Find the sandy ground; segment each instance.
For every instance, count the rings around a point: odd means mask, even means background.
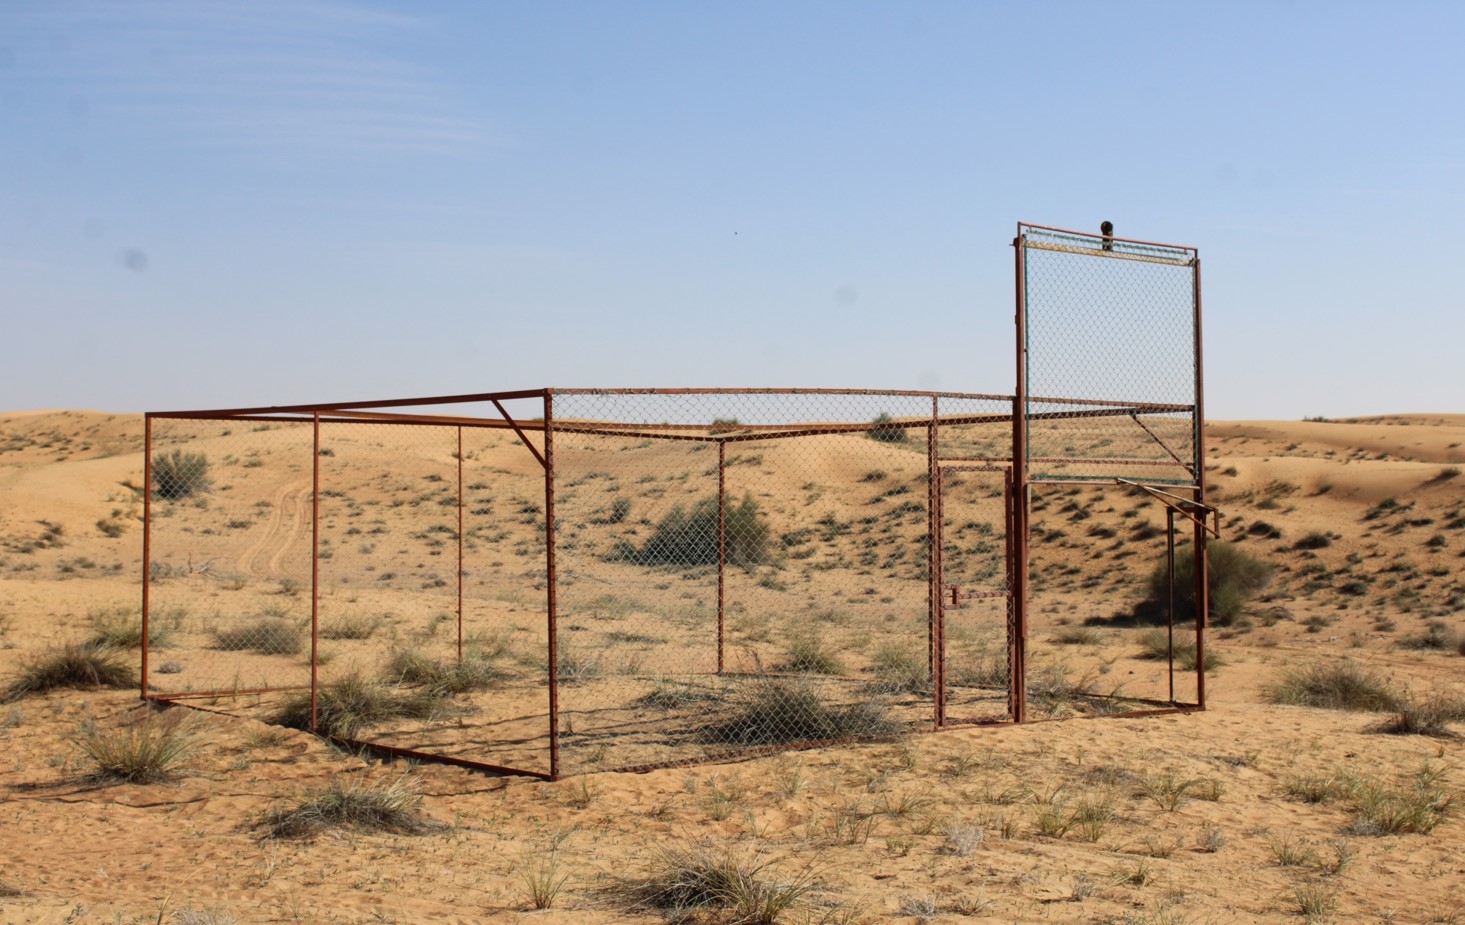
[[[200,744],[176,780],[143,786],[97,782],[74,740],[84,727],[117,728],[143,716],[135,691],[60,691],[0,706],[0,922],[657,922],[663,914],[629,905],[619,884],[650,869],[662,848],[695,844],[768,863],[767,878],[815,887],[781,922],[1179,923],[1307,921],[1372,922],[1456,922],[1465,917],[1465,823],[1453,810],[1432,833],[1373,836],[1359,830],[1346,797],[1308,804],[1292,796],[1311,776],[1407,786],[1424,774],[1453,796],[1465,785],[1461,739],[1377,734],[1382,716],[1267,704],[1264,689],[1290,667],[1353,658],[1417,693],[1459,690],[1462,658],[1451,642],[1465,615],[1465,415],[1397,415],[1331,422],[1217,422],[1209,426],[1210,473],[1226,537],[1276,566],[1278,575],[1242,621],[1209,636],[1223,663],[1208,676],[1209,712],[1141,719],[1082,719],[961,730],[635,775],[598,771],[676,745],[635,739],[621,759],[613,748],[580,751],[571,778],[555,783],[352,756],[308,735],[262,724],[263,701],[235,716],[198,714]],[[137,606],[142,422],[134,417],[58,411],[0,416],[0,682],[58,643],[86,638],[96,620]],[[778,536],[823,522],[799,568],[748,570],[733,589],[732,649],[751,664],[775,664],[796,626],[754,619],[781,599],[820,603],[803,614],[843,653],[852,676],[869,677],[881,646],[904,643],[926,616],[914,565],[888,551],[925,528],[889,490],[925,464],[876,446],[882,457],[840,472],[826,459],[779,466],[773,447],[734,466],[741,487],[799,499],[788,509],[763,501]],[[291,683],[300,659],[219,652],[216,633],[262,613],[298,620],[303,544],[299,474],[286,466],[296,435],[206,434],[217,468],[208,506],[180,505],[163,523],[159,606],[185,610],[164,657],[182,666],[154,684]],[[397,446],[336,443],[342,495],[323,497],[322,535],[333,540],[322,614],[380,621],[369,639],[331,639],[328,673],[376,663],[388,642],[448,651],[456,641],[441,598],[453,457],[428,435],[408,465]],[[1117,622],[1155,562],[1163,513],[1114,488],[1051,489],[1035,505],[1033,662],[1093,671],[1095,688],[1152,697],[1164,681],[1136,651],[1137,630]],[[504,527],[471,534],[466,636],[507,646],[528,692],[543,618],[534,570],[533,458],[499,436],[469,450],[486,475],[471,502]],[[586,714],[645,692],[637,653],[692,644],[706,618],[707,576],[640,587],[633,565],[579,571],[564,603],[573,638],[621,666],[575,692]],[[307,840],[264,838],[260,816],[313,786],[352,778],[408,781],[437,830],[415,836],[331,832]],[[585,548],[601,549],[607,479],[588,476],[569,501]],[[641,482],[627,470],[620,488],[637,487],[634,522],[696,498],[693,488]],[[951,507],[952,528],[991,520],[987,489],[976,476]],[[990,643],[993,617],[973,610],[950,643],[972,656]],[[533,909],[528,880],[550,867],[565,880],[550,909]],[[957,559],[961,582],[987,581],[982,561]],[[278,455],[253,465],[239,441]],[[834,567],[869,555],[869,576]],[[1070,821],[1097,806],[1100,822]]]

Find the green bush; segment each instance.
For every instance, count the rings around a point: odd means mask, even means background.
[[[208,462],[206,456],[200,453],[186,453],[175,449],[171,454],[159,453],[152,458],[152,475],[156,496],[168,500],[176,500],[207,491],[212,483],[208,475]]]
[[[635,552],[632,560],[644,565],[666,564],[683,566],[714,565],[718,564],[718,503],[715,497],[698,500],[689,513],[678,504],[658,524],[653,534],[641,549]],[[726,563],[747,567],[769,561],[769,528],[755,501],[748,494],[740,504],[728,503],[725,513],[724,548]]]
[[[868,436],[874,440],[887,443],[904,443],[909,439],[906,429],[902,426],[895,424],[892,417],[887,412],[881,412],[872,422],[876,426],[868,432]]]
[[[1253,556],[1237,545],[1214,540],[1207,545],[1209,564],[1208,579],[1209,625],[1229,626],[1241,616],[1247,603],[1268,585],[1274,573],[1273,566]],[[1194,588],[1194,546],[1188,546],[1175,550],[1175,617],[1177,621],[1193,621],[1196,607]],[[1147,598],[1137,606],[1136,615],[1142,622],[1158,623],[1165,621],[1167,601],[1167,565],[1163,557],[1150,576]]]

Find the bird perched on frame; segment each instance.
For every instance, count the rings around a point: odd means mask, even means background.
[[[1106,220],[1102,222],[1100,227],[1101,233],[1104,239],[1102,246],[1102,250],[1112,252],[1113,248],[1113,234],[1114,228],[1112,222]]]

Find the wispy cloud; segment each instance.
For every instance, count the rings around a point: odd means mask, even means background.
[[[179,143],[222,146],[265,153],[315,154],[334,157],[355,153],[414,151],[465,154],[497,141],[494,129],[471,112],[461,91],[425,60],[415,60],[400,38],[421,41],[431,25],[414,18],[349,2],[261,0],[188,2],[164,0],[91,0],[73,3],[59,2],[6,18],[31,40],[15,54],[17,67],[37,89],[59,91],[96,114],[139,133],[163,133]]]

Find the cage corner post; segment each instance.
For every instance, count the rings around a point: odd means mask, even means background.
[[[1018,233],[1013,242],[1015,267],[1015,389],[1012,408],[1012,494],[1011,523],[1013,568],[1012,615],[1009,631],[1009,684],[1010,710],[1014,723],[1025,723],[1027,710],[1026,669],[1028,621],[1029,525],[1030,492],[1028,464],[1026,285],[1026,252],[1023,226],[1019,222]]]
[[[720,677],[725,671],[725,589],[726,567],[726,464],[725,441],[718,438],[718,517],[717,608],[717,646],[716,651],[717,673]]]
[[[555,492],[555,464],[553,440],[553,389],[546,389],[543,394],[543,458],[545,477],[545,537],[548,692],[550,769],[549,780],[557,782],[560,778],[557,621],[557,598]]]
[[[140,700],[148,701],[149,664],[151,549],[152,521],[151,517],[152,475],[152,456],[153,414],[145,414],[144,431],[143,516],[140,617],[141,623],[140,667]]]
[[[320,437],[320,414],[318,410],[312,413],[312,438],[311,541],[311,606],[310,625],[311,629],[310,680],[310,728],[312,733],[318,732],[318,710],[319,622],[318,618],[319,600],[319,550],[320,546],[319,527],[320,467],[321,450]]]
[[[456,572],[457,660],[461,664],[463,657],[463,596],[464,574],[464,493],[463,450],[463,427],[459,423],[456,428],[457,496],[457,565]]]

